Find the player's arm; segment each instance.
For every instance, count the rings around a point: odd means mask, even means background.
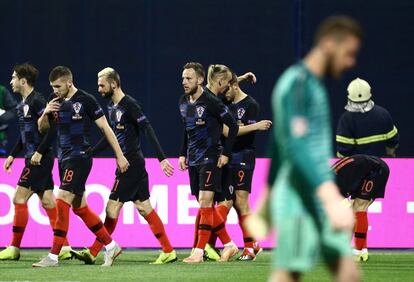
[[[230,113],[228,109],[222,102],[217,100],[212,100],[208,105],[212,112],[222,123],[228,127],[228,135],[225,143],[223,152],[219,159],[217,166],[220,168],[228,163],[230,156],[231,156],[232,148],[237,137],[238,132],[239,128],[234,118]]]
[[[50,119],[50,115],[54,112],[58,112],[60,108],[59,98],[55,97],[47,103],[45,109],[42,114],[39,118],[37,122],[40,133],[45,133],[50,127],[51,120]]]
[[[266,131],[271,127],[272,123],[270,120],[262,120],[260,121],[252,124],[241,126],[239,126],[239,130],[237,136],[240,136],[248,134],[255,131]],[[228,133],[229,129],[225,124],[223,127],[223,135],[226,137],[228,137]]]
[[[108,148],[109,144],[107,139],[105,138],[107,137],[102,137],[98,142],[91,150],[92,157],[97,155],[101,152]]]
[[[94,121],[97,126],[103,133],[108,142],[112,148],[116,156],[118,168],[121,172],[121,173],[125,172],[128,168],[129,164],[123,153],[114,133],[113,132],[108,123],[105,116],[103,114],[102,116]]]
[[[49,125],[49,128],[44,135],[41,141],[41,142],[37,148],[36,151],[31,158],[31,164],[34,165],[40,165],[41,160],[43,155],[49,150],[55,137],[56,137],[56,127],[54,123],[53,123]],[[33,106],[33,110],[36,112],[37,116],[41,116],[43,113],[45,109],[45,101],[43,100],[35,100]]]
[[[23,143],[21,138],[19,135],[19,139],[16,142],[11,151],[9,155],[5,161],[3,165],[4,172],[5,171],[9,173],[11,172],[11,167],[17,154],[23,149]]]
[[[179,169],[182,171],[186,170],[188,167],[186,158],[187,154],[187,148],[188,140],[187,133],[185,127],[184,127],[182,136],[181,141],[179,157],[179,162],[178,160],[179,165]]]
[[[257,119],[259,112],[259,105],[256,103],[252,103],[247,109],[246,113],[245,113],[247,121],[247,125],[239,126],[238,136],[246,135],[247,134],[256,131],[265,131],[269,129],[272,124],[273,123],[269,120],[262,120],[258,122],[257,123]],[[228,135],[228,128],[225,124],[223,127],[223,134],[226,138]]]
[[[169,177],[173,175],[174,169],[168,160],[162,148],[153,128],[150,123],[148,119],[143,112],[141,108],[138,104],[133,103],[129,105],[127,113],[130,118],[135,125],[144,132],[148,142],[156,152],[156,155],[160,163],[161,167],[165,175]]]
[[[353,136],[352,131],[350,127],[351,122],[350,117],[351,116],[346,113],[344,113],[340,118],[338,123],[336,135],[336,142],[337,152],[336,156],[341,158],[346,156],[350,156],[354,154],[356,142]]]
[[[255,83],[257,82],[257,79],[254,73],[250,72],[248,72],[242,75],[237,77],[238,82],[249,81],[254,84]]]

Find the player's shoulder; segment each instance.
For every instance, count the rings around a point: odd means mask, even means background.
[[[133,97],[129,95],[126,94],[122,100],[123,105],[128,108],[137,109],[142,109],[142,104]]]
[[[206,87],[205,89],[204,87],[204,92],[202,96],[200,97],[208,103],[221,104],[222,104],[222,100],[213,93]]]
[[[307,80],[310,78],[310,74],[306,67],[305,67],[303,63],[298,63],[291,66],[284,71],[278,80],[275,88],[276,92],[282,94],[280,95],[285,95],[291,92],[295,88],[305,88]]]
[[[179,104],[184,104],[188,102],[188,95],[186,94],[182,94],[179,99]]]
[[[76,100],[80,100],[97,102],[97,101],[96,97],[89,93],[84,90],[80,89],[79,88],[75,94],[76,95],[75,98]]]
[[[33,90],[33,92],[29,97],[31,102],[34,103],[41,104],[45,104],[46,102],[46,100],[44,96],[39,92],[35,90]]]
[[[249,106],[249,107],[253,107],[258,108],[259,106],[259,104],[252,96],[248,95],[247,96],[244,100],[245,104]]]

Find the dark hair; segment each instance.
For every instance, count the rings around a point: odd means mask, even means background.
[[[98,78],[101,77],[105,77],[109,82],[113,82],[114,81],[117,85],[119,88],[121,85],[121,81],[119,73],[115,70],[113,68],[107,67],[99,72],[98,74]]]
[[[49,81],[51,82],[55,81],[60,78],[64,77],[68,77],[69,79],[73,79],[72,73],[70,69],[68,67],[62,66],[55,66],[57,67],[53,68],[49,75]]]
[[[197,62],[189,62],[184,65],[183,70],[188,69],[193,69],[199,77],[205,78],[205,73],[203,65]]]
[[[350,35],[354,36],[360,40],[364,39],[363,38],[363,31],[359,23],[353,19],[347,16],[341,15],[333,16],[329,17],[322,22],[318,27],[315,34],[314,41],[316,44],[320,42],[321,39],[327,36],[335,36],[338,40],[342,40],[345,36]]]
[[[233,85],[238,84],[238,77],[236,73],[232,71],[231,73],[232,77],[230,81],[229,82],[230,85]]]
[[[37,69],[32,65],[28,63],[23,63],[25,64],[22,64],[14,66],[13,70],[16,74],[19,79],[24,78],[25,78],[27,82],[30,86],[34,86],[34,83],[35,85],[39,73]]]

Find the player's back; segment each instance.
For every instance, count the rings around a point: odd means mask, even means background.
[[[277,145],[279,166],[278,178],[284,179],[288,187],[294,187],[304,197],[314,198],[314,189],[325,181],[333,179],[333,174],[329,167],[328,161],[332,156],[332,147],[329,108],[326,91],[321,81],[313,74],[307,68],[303,63],[299,63],[287,69],[280,77],[273,92],[272,101],[275,125],[274,136]]]

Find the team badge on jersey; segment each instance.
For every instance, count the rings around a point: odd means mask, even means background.
[[[25,104],[23,107],[23,114],[25,118],[30,118],[31,116],[31,114],[29,112],[29,105]]]
[[[202,118],[205,111],[205,107],[201,106],[197,106],[196,109],[196,111],[198,118],[196,122],[197,125],[204,125],[205,123],[205,122]]]
[[[245,113],[246,112],[244,108],[238,108],[237,111],[237,125],[240,126],[244,126],[244,124],[242,120],[243,117]]]
[[[121,125],[120,122],[124,112],[120,111],[122,110],[117,110],[115,113],[115,118],[117,123],[116,127],[117,129],[121,129],[121,130],[125,128],[124,125]]]
[[[82,119],[82,117],[79,113],[82,107],[82,104],[79,102],[77,102],[72,105],[73,107],[74,112],[75,110],[75,115],[72,116],[73,121],[74,120],[78,120]]]

